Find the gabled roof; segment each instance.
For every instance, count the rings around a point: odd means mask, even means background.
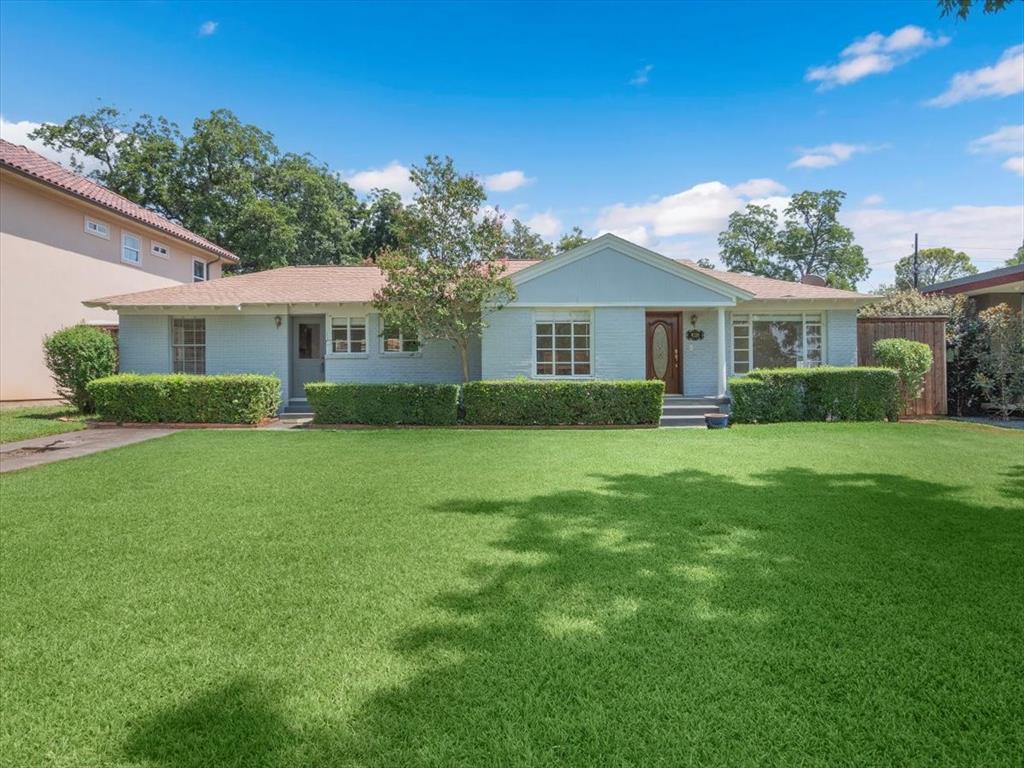
[[[381,268],[371,266],[294,266],[225,277],[202,283],[184,284],[146,291],[87,300],[86,305],[109,308],[154,307],[230,307],[247,305],[296,304],[369,303],[385,282]],[[508,276],[518,285],[606,247],[612,247],[633,256],[664,270],[739,300],[826,300],[864,303],[869,297],[850,291],[702,268],[690,262],[675,261],[611,235],[604,235],[585,245],[545,261],[511,260],[505,262]]]
[[[513,278],[513,283],[518,286],[522,284],[607,248],[689,281],[733,299],[743,300],[754,298],[754,294],[741,287],[732,284],[720,278],[714,271],[696,269],[688,263],[675,260],[669,258],[610,233],[606,233],[580,246],[523,270]]]
[[[230,262],[236,263],[240,260],[236,255],[156,213],[137,204],[91,180],[70,171],[60,165],[25,147],[0,139],[0,166],[65,193],[99,206],[177,238]]]

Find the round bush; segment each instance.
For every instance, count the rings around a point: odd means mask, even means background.
[[[94,402],[86,387],[91,380],[115,374],[117,363],[117,346],[110,334],[96,327],[81,324],[60,330],[44,339],[45,360],[60,397],[84,413],[93,413]]]
[[[901,406],[904,411],[914,399],[921,395],[924,385],[924,378],[932,366],[933,358],[930,347],[923,343],[901,338],[892,338],[875,341],[873,348],[875,356],[881,365],[897,370],[898,375]]]

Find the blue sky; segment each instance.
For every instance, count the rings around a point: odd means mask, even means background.
[[[1001,265],[1024,235],[1024,2],[994,16],[973,15],[966,23],[940,18],[932,1],[919,2],[655,4],[483,4],[3,3],[0,7],[0,103],[4,137],[19,141],[30,123],[60,120],[105,101],[132,113],[164,114],[182,124],[219,106],[273,132],[281,149],[311,153],[364,189],[373,184],[401,186],[405,168],[428,153],[451,154],[460,168],[490,178],[490,201],[551,237],[577,223],[589,233],[612,230],[674,257],[716,256],[715,238],[730,210],[761,199],[779,204],[791,192],[832,187],[849,193],[844,216],[876,268],[868,285],[891,279],[891,263],[908,251],[917,230],[923,246],[950,244],[968,251],[982,269]]]

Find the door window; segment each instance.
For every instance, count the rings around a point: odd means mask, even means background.
[[[319,324],[298,323],[298,355],[299,359],[317,359],[321,357],[320,346],[320,341]]]

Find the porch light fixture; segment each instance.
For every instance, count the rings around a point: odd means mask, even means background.
[[[274,318],[275,326],[279,328],[280,327],[282,323],[282,319],[280,315],[276,315]]]

